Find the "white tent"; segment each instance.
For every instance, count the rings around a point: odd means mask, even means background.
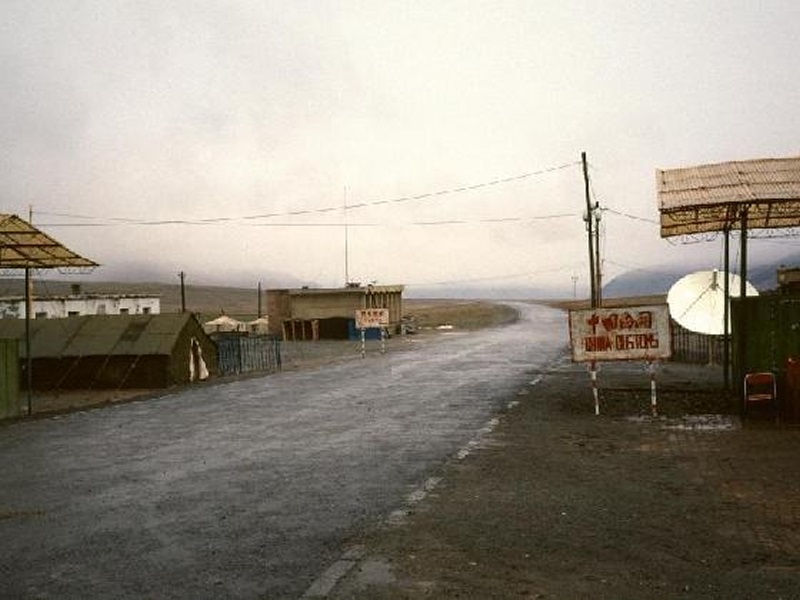
[[[247,329],[246,324],[223,314],[216,318],[203,324],[204,331],[208,334],[212,333],[231,332],[245,332]]]
[[[250,333],[253,334],[261,335],[269,333],[269,322],[267,317],[260,317],[247,323],[247,328]]]

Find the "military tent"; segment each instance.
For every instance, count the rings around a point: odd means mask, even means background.
[[[38,390],[85,389],[160,388],[189,382],[200,377],[217,374],[217,354],[215,344],[204,332],[198,320],[190,313],[172,314],[78,316],[60,319],[35,319],[30,322],[31,330],[32,386]],[[27,355],[25,344],[25,321],[20,319],[0,319],[0,339],[19,339],[19,351],[22,365]]]

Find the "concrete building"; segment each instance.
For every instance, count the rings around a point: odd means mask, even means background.
[[[402,300],[403,285],[367,285],[352,284],[342,288],[320,288],[278,289],[267,290],[267,311],[270,333],[282,336],[284,340],[352,339],[355,334],[355,310],[371,308],[384,308],[389,310],[389,324],[388,329],[390,333],[399,333],[403,311]]]
[[[75,286],[71,294],[63,296],[34,297],[32,301],[32,316],[37,319],[50,318],[63,318],[75,316],[96,315],[115,315],[160,314],[160,300],[158,296],[139,294],[114,294],[82,293],[79,287]],[[25,298],[21,296],[0,297],[0,318],[25,318]]]

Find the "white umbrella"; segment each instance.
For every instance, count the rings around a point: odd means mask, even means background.
[[[224,314],[212,320],[204,323],[203,328],[206,333],[245,331],[245,324]]]

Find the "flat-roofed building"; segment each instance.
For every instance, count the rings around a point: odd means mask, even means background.
[[[318,288],[276,289],[267,290],[267,312],[270,332],[281,336],[286,340],[346,339],[353,337],[355,332],[355,310],[378,308],[388,309],[389,314],[388,333],[399,333],[403,311],[402,300],[403,285],[366,285],[352,284],[342,288]]]
[[[160,314],[160,297],[151,295],[137,294],[119,294],[78,293],[59,296],[35,297],[32,301],[32,317],[39,319],[44,318],[63,318],[75,316],[98,315],[115,315]],[[0,318],[25,318],[25,298],[21,296],[9,296],[0,298]]]

